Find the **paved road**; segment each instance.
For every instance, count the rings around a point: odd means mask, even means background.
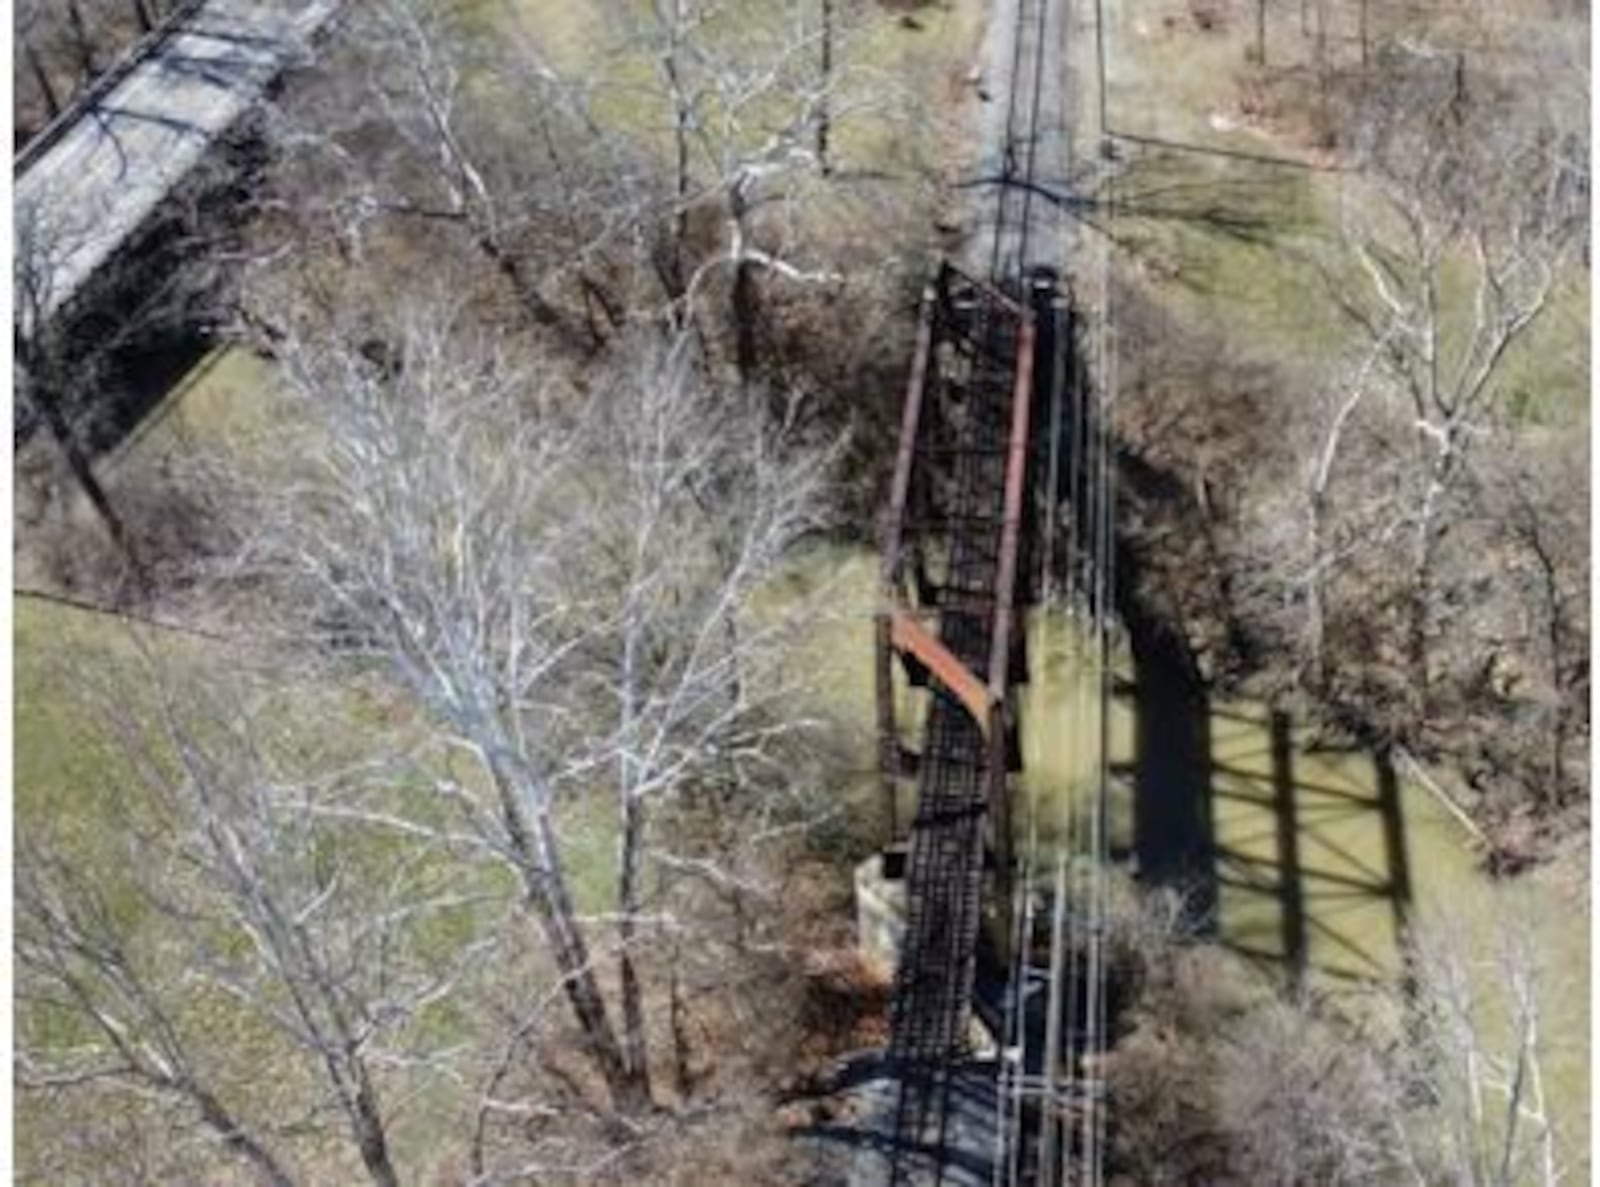
[[[199,163],[208,148],[258,100],[269,83],[297,56],[337,7],[340,0],[211,0],[88,110],[60,139],[16,179],[14,197],[17,266],[28,273],[36,298],[18,301],[24,335],[31,335],[35,320],[49,320],[141,227],[171,191]]]

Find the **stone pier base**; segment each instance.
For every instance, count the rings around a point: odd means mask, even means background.
[[[905,854],[903,849],[892,849],[883,853],[875,854],[857,866],[854,878],[859,949],[870,962],[891,977],[897,967],[906,929],[907,896],[904,876]]]

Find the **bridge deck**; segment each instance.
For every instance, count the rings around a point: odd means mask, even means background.
[[[937,619],[937,643],[915,641],[907,630],[887,634],[910,671],[923,671],[933,694],[917,759],[917,811],[911,827],[907,891],[909,910],[893,1008],[890,1055],[901,1080],[893,1131],[899,1151],[926,1150],[938,1164],[945,1162],[950,1090],[959,1066],[973,989],[990,835],[996,840],[995,866],[1002,882],[1009,855],[1006,837],[1007,691],[1015,675],[1009,661],[1015,619],[1019,531],[1028,435],[1033,325],[1025,311],[997,291],[945,269],[929,307],[913,377],[886,556],[886,583],[895,623],[910,613]],[[886,743],[894,750],[895,725],[885,702]],[[895,1158],[891,1178],[898,1181],[910,1170],[904,1159]]]
[[[175,186],[197,166],[211,145],[242,117],[336,10],[339,0],[208,0],[110,89],[98,97],[40,154],[26,163],[14,186],[16,258],[33,291],[19,301],[24,335],[32,335],[34,323],[51,319],[151,217]]]

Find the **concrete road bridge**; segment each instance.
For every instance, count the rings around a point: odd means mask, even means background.
[[[28,144],[14,161],[14,218],[17,333],[25,342],[69,308],[137,240],[171,196],[259,102],[285,70],[300,60],[337,11],[341,0],[199,0],[182,6]]]

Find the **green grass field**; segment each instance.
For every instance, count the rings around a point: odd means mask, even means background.
[[[1297,127],[1242,116],[1254,26],[1237,15],[1206,32],[1195,28],[1184,5],[1169,2],[1115,18],[1108,32],[1109,122],[1115,131],[1167,141],[1164,145],[1124,142],[1126,166],[1116,191],[1125,211],[1116,220],[1143,288],[1185,319],[1224,329],[1244,354],[1313,373],[1325,373],[1360,347],[1359,332],[1338,309],[1322,273],[1327,272],[1353,293],[1363,293],[1361,277],[1349,275],[1348,251],[1340,242],[1340,207],[1358,225],[1390,219],[1377,195],[1354,176],[1328,170],[1331,161],[1305,147]],[[1588,270],[1569,259],[1541,316],[1505,355],[1496,381],[1499,400],[1513,418],[1543,428],[1588,425]],[[1268,62],[1279,69],[1307,65],[1310,41],[1288,14],[1278,13],[1269,21]],[[1471,287],[1464,267],[1445,274],[1446,329],[1471,305]],[[1349,66],[1358,59],[1351,28],[1340,26],[1333,42],[1338,60]],[[1535,19],[1507,12],[1512,28]],[[1282,166],[1246,159],[1251,155],[1273,158]]]
[[[206,1062],[211,1084],[243,1115],[263,1121],[299,1108],[316,1090],[312,1068],[260,1014],[190,969],[195,937],[172,931],[176,921],[151,903],[151,890],[176,902],[198,892],[167,844],[176,840],[157,807],[165,741],[149,711],[157,694],[141,646],[174,693],[222,704],[204,691],[254,681],[269,668],[236,647],[29,597],[14,604],[15,826],[20,846],[41,845],[79,870],[112,910],[118,929]],[[372,680],[331,683],[292,678],[254,690],[252,731],[277,777],[342,770],[349,762],[402,754],[419,733],[402,704]],[[328,823],[316,833],[354,879],[376,889],[388,884],[404,860],[411,883],[484,901],[420,917],[405,931],[408,959],[441,962],[499,926],[520,897],[515,879],[497,863],[418,853],[415,847],[378,828]],[[74,1142],[56,1146],[59,1136],[97,1133],[116,1118],[140,1134],[164,1133],[159,1116],[90,1095],[59,1102],[25,1093],[20,1101],[24,1166],[72,1165]],[[561,813],[568,869],[580,911],[600,914],[615,900],[616,860],[612,805],[603,796],[566,806]],[[389,1099],[410,1102],[395,1123],[394,1137],[407,1166],[436,1167],[441,1134],[461,1132],[447,1109],[460,1105],[431,1076],[384,1072]],[[466,1051],[483,1036],[483,1019],[468,1003],[491,970],[481,964],[464,979],[464,992],[440,999],[409,1025],[405,1038],[419,1049]],[[81,1020],[40,1004],[17,1007],[17,1026],[28,1043],[71,1047],[91,1037]],[[320,1181],[349,1181],[359,1170],[343,1163],[339,1147],[294,1139],[284,1145]],[[383,802],[390,809],[424,822],[439,816],[428,782],[400,775]],[[542,960],[535,948],[517,956],[521,976],[543,979]],[[224,929],[212,938],[225,946],[245,941]],[[153,844],[139,840],[150,829],[158,834]]]

